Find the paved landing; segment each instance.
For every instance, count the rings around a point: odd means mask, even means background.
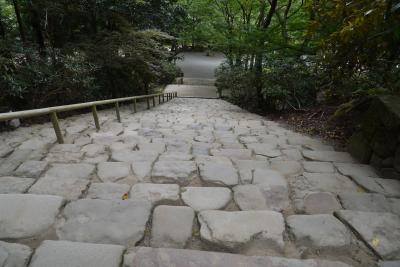
[[[117,122],[114,110],[100,110],[101,130],[96,132],[91,114],[84,114],[59,121],[67,144],[58,145],[50,123],[20,128],[12,132],[0,133],[0,266],[63,267],[95,266],[100,267],[216,266],[329,267],[400,266],[400,181],[384,179],[370,166],[359,164],[347,153],[334,151],[333,147],[319,140],[293,132],[273,122],[218,99],[175,98],[170,102],[133,114],[127,107],[121,107],[122,123]]]

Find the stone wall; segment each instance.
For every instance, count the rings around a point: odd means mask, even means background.
[[[348,145],[348,149],[351,154],[363,163],[371,164],[380,171],[384,178],[400,179],[400,97],[396,96],[381,96],[373,100],[371,105],[366,114],[359,131],[354,134],[350,139]]]

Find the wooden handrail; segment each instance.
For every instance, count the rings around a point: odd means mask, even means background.
[[[159,97],[160,100],[164,103],[166,98],[167,102],[168,101],[173,98],[177,97],[177,92],[171,92],[169,93],[162,93],[129,97],[96,101],[74,104],[69,105],[57,106],[46,108],[29,110],[5,113],[0,113],[0,121],[6,121],[16,119],[21,119],[25,118],[41,116],[50,114],[52,123],[54,128],[57,139],[60,144],[64,143],[63,137],[60,129],[58,121],[57,112],[63,112],[83,109],[87,108],[91,108],[93,115],[95,123],[96,129],[99,130],[100,129],[100,125],[96,106],[111,104],[115,104],[117,119],[119,122],[121,121],[119,107],[119,103],[133,101],[133,108],[135,113],[137,111],[136,104],[137,100],[142,99],[147,99],[147,108],[150,109],[149,101],[152,97],[153,105],[155,107],[155,97]]]

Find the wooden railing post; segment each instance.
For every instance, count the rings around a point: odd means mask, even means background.
[[[165,93],[163,93],[162,97],[162,101],[164,104],[165,100]]]
[[[115,104],[116,114],[118,122],[121,122],[120,111],[119,106],[119,102],[116,102]]]
[[[152,97],[153,106],[154,108],[156,104],[155,101],[155,96]]]
[[[136,101],[137,103],[136,97],[133,101],[133,112],[136,113],[137,111],[137,106]]]
[[[147,109],[150,109],[150,106],[149,97],[146,97],[147,107]]]
[[[92,112],[95,124],[97,130],[100,130],[100,126],[97,110],[96,105],[93,105],[92,108]]]
[[[158,95],[158,103],[161,104],[161,95]]]
[[[58,118],[56,112],[52,112],[50,116],[51,117],[51,121],[53,125],[54,130],[59,144],[64,144],[64,140],[63,137],[59,124]]]

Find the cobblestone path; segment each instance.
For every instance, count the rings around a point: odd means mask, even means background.
[[[218,99],[176,99],[150,110],[132,114],[129,109],[121,110],[122,123],[118,123],[112,110],[100,111],[102,126],[100,131],[96,133],[90,114],[76,116],[60,121],[68,144],[57,144],[51,124],[35,125],[0,134],[0,266],[63,267],[101,267],[212,266],[297,267],[400,266],[400,181],[383,179],[370,166],[358,164],[348,153],[335,151],[332,147],[318,140],[292,132],[277,124]]]

